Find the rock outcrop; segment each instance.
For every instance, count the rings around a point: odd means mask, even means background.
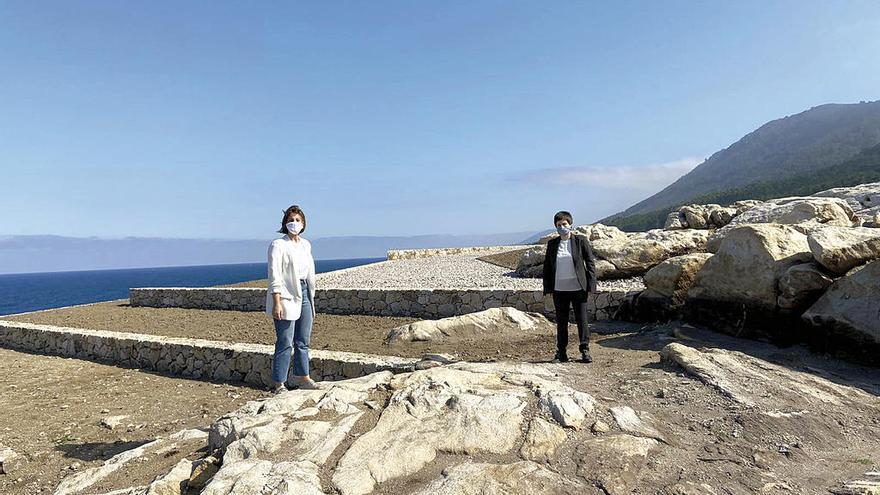
[[[804,309],[814,302],[833,282],[832,278],[825,273],[819,266],[811,262],[791,266],[779,279],[778,284],[779,293],[777,303],[780,308],[786,310],[793,310]]]
[[[715,231],[706,244],[707,251],[716,252],[722,239],[732,230],[743,225],[769,223],[790,225],[794,226],[803,233],[808,234],[824,225],[850,227],[859,225],[860,221],[846,201],[835,198],[792,197],[771,200],[757,204],[734,217],[728,225]]]
[[[624,278],[644,274],[647,270],[671,257],[703,251],[710,234],[707,230],[690,229],[678,230],[663,230],[657,229],[645,232],[625,233],[614,227],[609,227],[599,224],[577,227],[583,236],[590,240],[595,257],[597,275],[598,279],[607,279]],[[518,276],[540,278],[543,273],[543,264],[546,253],[546,246],[542,244],[529,249],[522,254],[515,272]]]
[[[668,259],[652,268],[645,274],[644,279],[646,290],[641,293],[640,298],[653,299],[671,308],[677,308],[683,304],[697,273],[713,254],[707,253],[693,253]]]
[[[725,236],[716,254],[709,258],[697,274],[694,282],[688,293],[685,312],[690,319],[715,326],[723,330],[740,334],[745,330],[747,334],[753,332],[775,334],[785,327],[779,325],[778,299],[780,295],[778,281],[792,265],[809,262],[812,258],[807,241],[807,236],[790,226],[777,224],[755,224],[742,226],[732,230]]]
[[[834,274],[841,275],[857,266],[880,257],[880,229],[861,227],[852,228],[840,227],[825,227],[810,234],[808,241],[810,249],[816,261]]]
[[[686,254],[703,251],[709,236],[708,231],[695,229],[679,230],[658,230],[630,234],[624,239],[617,238],[594,241],[592,246],[595,254],[598,258],[609,262],[614,266],[615,270],[612,275],[619,278],[644,274],[646,271],[669,258]]]
[[[835,281],[828,289],[803,315],[803,319],[813,330],[816,336],[824,341],[824,346],[834,348],[846,348],[853,352],[861,351],[874,362],[880,364],[877,354],[880,350],[880,259],[851,270],[847,275]]]
[[[777,304],[778,291],[777,280],[792,265],[806,262],[812,259],[806,236],[792,227],[776,224],[758,224],[742,226],[731,231],[724,239],[717,253],[708,259],[696,276],[694,283],[689,292],[688,299],[694,301],[711,301],[737,303],[773,310]]]
[[[552,333],[554,324],[541,314],[524,312],[511,307],[502,307],[436,320],[423,320],[391,329],[384,342],[389,345],[408,342],[431,342],[442,341],[453,342],[477,338],[485,340],[504,339],[526,333]]]

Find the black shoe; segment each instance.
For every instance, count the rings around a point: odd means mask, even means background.
[[[585,363],[590,363],[592,362],[592,358],[588,349],[586,350],[581,351],[581,357],[580,362]]]
[[[567,356],[567,355],[557,352],[552,362],[555,363],[559,363],[568,362],[569,360]]]

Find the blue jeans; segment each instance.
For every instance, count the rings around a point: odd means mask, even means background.
[[[309,376],[309,347],[313,321],[312,308],[308,287],[306,281],[301,281],[301,287],[303,296],[302,300],[301,317],[297,320],[274,320],[276,336],[275,350],[272,362],[272,380],[277,383],[287,381],[291,358],[291,353],[293,353],[294,376]]]

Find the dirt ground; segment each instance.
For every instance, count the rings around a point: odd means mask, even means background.
[[[22,494],[51,493],[63,477],[76,471],[96,466],[118,453],[182,429],[207,427],[217,417],[236,409],[249,400],[267,396],[268,392],[245,386],[182,379],[86,361],[25,353],[0,348],[0,443],[27,458],[19,469],[0,477],[0,494]],[[101,420],[111,416],[126,416],[114,430],[101,426]],[[130,480],[139,477],[138,466],[128,466],[125,474]]]
[[[251,312],[166,308],[130,307],[125,300],[83,306],[43,311],[26,315],[3,318],[18,321],[69,327],[248,343],[274,344],[274,326],[263,312]],[[312,349],[328,350],[409,357],[419,357],[428,352],[452,354],[463,360],[476,361],[508,360],[545,361],[552,358],[556,347],[555,333],[552,329],[545,334],[527,335],[511,340],[500,341],[484,338],[472,339],[454,343],[434,342],[401,343],[389,346],[383,342],[389,330],[395,327],[413,322],[414,318],[319,314],[314,321],[311,345]],[[638,325],[616,322],[598,322],[590,325],[595,332],[607,334],[634,330]],[[577,356],[577,329],[573,324],[570,329],[569,356]]]
[[[880,467],[880,371],[809,353],[804,347],[778,348],[765,343],[742,340],[673,323],[654,327],[611,322],[595,325],[599,331],[618,333],[592,335],[593,364],[572,363],[561,365],[559,379],[577,389],[585,390],[607,406],[629,405],[654,417],[674,448],[660,450],[641,473],[639,486],[653,489],[636,493],[652,493],[679,480],[693,480],[724,488],[723,494],[827,494],[827,487]],[[39,493],[54,487],[76,461],[80,470],[148,439],[188,427],[203,426],[247,400],[266,394],[253,389],[178,379],[86,362],[0,350],[0,441],[32,459],[18,474],[0,479],[0,493]],[[674,340],[696,347],[717,347],[738,351],[800,373],[808,373],[865,391],[875,398],[844,406],[831,403],[822,409],[809,408],[805,416],[775,417],[762,410],[739,405],[673,364],[660,362],[658,351]],[[554,470],[589,473],[597,459],[574,443],[574,447],[561,450],[551,461]],[[552,349],[552,335],[528,348],[521,342],[508,345],[513,360],[545,360]],[[118,303],[104,311],[88,311],[88,315],[102,315],[105,323],[119,322],[123,312],[130,321],[160,321]],[[806,397],[796,394],[773,397],[774,407],[783,412],[806,411]],[[214,322],[214,328],[248,328],[247,322],[266,328],[267,319],[260,313],[236,313],[239,327]],[[193,310],[174,310],[163,318],[188,321],[176,328],[204,328],[209,319],[180,318]],[[121,429],[112,431],[97,426],[104,415],[128,415]],[[151,473],[132,471],[133,476],[142,480],[157,469],[155,463],[144,463]],[[103,483],[101,489],[122,488],[126,480]],[[470,352],[468,343],[452,353],[464,356]],[[756,383],[755,400],[766,400],[760,389],[762,384]],[[68,313],[63,324],[81,323]],[[612,421],[604,411],[600,417],[610,425]],[[480,352],[492,360],[488,347]],[[221,317],[224,312],[205,312]]]

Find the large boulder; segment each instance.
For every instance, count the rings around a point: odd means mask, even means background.
[[[836,198],[792,197],[771,200],[753,207],[736,216],[731,222],[732,225],[738,225],[758,223],[772,223],[789,224],[816,223],[828,225],[849,226],[857,225],[857,220],[852,209],[846,201]]]
[[[602,239],[619,238],[625,238],[627,234],[615,226],[608,226],[600,223],[577,226],[572,230],[575,235],[582,235],[590,241],[594,241]],[[558,233],[554,232],[540,238],[538,244],[546,244],[552,239],[558,237]]]
[[[860,225],[861,221],[855,214],[851,207],[843,200],[836,198],[791,197],[760,202],[734,217],[728,225],[715,231],[707,243],[706,250],[710,252],[716,252],[723,238],[732,230],[742,225],[772,223],[794,225],[802,232],[809,233],[826,225],[850,227]]]
[[[712,325],[720,329],[739,333],[745,328],[776,330],[780,328],[775,319],[779,294],[778,279],[793,265],[810,261],[812,257],[807,242],[807,236],[790,226],[775,224],[755,224],[742,226],[730,231],[723,240],[716,254],[708,259],[696,276],[693,286],[689,290],[685,309],[689,318]]]
[[[806,308],[816,300],[833,281],[819,266],[812,262],[794,265],[787,270],[779,279],[779,295],[777,301],[779,307],[783,309],[794,310]]]
[[[339,461],[332,479],[337,489],[344,495],[361,495],[371,493],[377,484],[416,473],[442,453],[475,455],[486,454],[503,454],[515,448],[523,427],[528,392],[520,387],[506,383],[497,375],[489,373],[482,374],[444,368],[434,368],[400,377],[393,385],[396,391],[373,429],[356,439]]]
[[[463,315],[433,320],[423,320],[391,329],[384,342],[389,345],[408,342],[435,342],[440,341],[455,342],[472,339],[505,340],[528,333],[538,333],[551,334],[555,325],[541,314],[524,312],[510,307],[500,307]]]
[[[817,230],[810,234],[808,238],[809,246],[816,261],[824,267],[836,274],[842,274],[854,267],[875,259],[880,258],[880,230],[866,227],[826,227]]]
[[[739,213],[735,207],[726,207],[716,204],[699,205],[695,204],[690,204],[682,207],[668,215],[664,226],[664,230],[678,230],[687,228],[700,229],[712,229],[722,227],[727,224]]]
[[[543,274],[543,265],[546,254],[546,245],[538,245],[524,251],[520,256],[515,272],[519,277],[536,278],[541,278]]]
[[[655,229],[647,232],[631,234],[625,239],[604,239],[593,242],[593,250],[597,257],[612,263],[616,269],[615,276],[624,277],[643,274],[652,267],[671,257],[703,251],[709,235],[708,231],[696,229],[676,230],[665,230]]]
[[[831,197],[845,200],[854,210],[860,210],[880,206],[880,182],[873,182],[854,186],[833,188],[816,193],[811,196],[818,197]]]
[[[802,316],[805,323],[824,339],[827,346],[834,347],[847,347],[852,350],[861,351],[875,364],[880,364],[877,352],[880,341],[880,261],[875,261],[854,269],[845,276],[835,281],[827,290]],[[868,354],[873,350],[873,355]]]
[[[697,273],[713,254],[707,253],[694,253],[670,258],[652,268],[645,274],[644,281],[647,288],[640,297],[652,297],[669,301],[670,306],[679,306],[683,303]]]

